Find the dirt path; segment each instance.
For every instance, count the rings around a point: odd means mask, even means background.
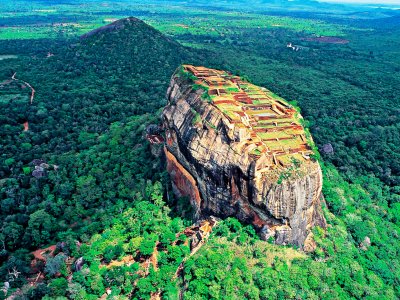
[[[177,269],[174,276],[174,279],[176,279],[180,274],[183,269],[185,262],[191,257],[198,252],[199,249],[205,244],[206,240],[204,239],[202,240],[201,240],[197,246],[191,250],[191,253],[183,259],[181,263]]]
[[[199,240],[197,245],[191,249],[190,254],[184,258],[177,268],[171,280],[174,280],[181,278],[183,282],[178,294],[178,299],[182,300],[184,293],[187,289],[188,283],[184,278],[183,269],[187,260],[197,253],[207,242],[210,236],[212,229],[217,225],[218,221],[212,218],[193,225],[188,227],[184,230],[176,235],[177,239],[182,233],[188,237],[187,243],[188,245],[192,236],[196,235]],[[160,242],[157,242],[151,255],[136,261],[140,263],[140,267],[137,273],[140,277],[145,277],[149,275],[151,266],[155,271],[159,271],[158,260],[159,251],[167,251],[165,250],[160,250]],[[111,261],[108,265],[104,265],[108,268],[125,265],[129,265],[135,262],[135,258],[130,254],[119,261],[115,260]],[[158,300],[162,299],[162,291],[151,292],[150,300]],[[109,289],[98,299],[103,300],[107,299],[107,296],[111,293],[111,289]],[[137,280],[132,284],[136,287]],[[176,245],[177,240],[172,243],[172,245]]]
[[[159,244],[158,242],[154,248],[154,250],[152,256],[150,258],[151,263],[155,271],[158,271],[158,257],[157,259],[158,253],[158,248],[156,248],[160,245]]]
[[[32,105],[34,98],[36,90],[35,92],[35,90],[28,82],[18,79],[15,77],[17,73],[15,72],[12,77],[12,80],[16,81],[20,81],[22,82],[31,89],[30,105],[31,103]]]
[[[182,277],[183,281],[183,287],[179,289],[179,299],[181,300],[183,299],[183,295],[185,291],[187,288],[187,284],[184,279],[182,274],[185,263],[188,259],[197,253],[206,242],[207,239],[202,239],[197,246],[192,249],[190,254],[184,258],[179,266],[176,271],[173,278],[174,280],[178,278],[178,277]]]
[[[183,281],[183,287],[179,289],[179,299],[181,300],[183,299],[183,295],[185,291],[187,288],[187,283],[185,279],[184,280],[183,269],[186,261],[198,252],[207,241],[213,228],[217,225],[218,222],[214,219],[213,219],[211,224],[209,221],[205,221],[201,226],[202,227],[198,227],[198,232],[200,232],[202,237],[198,244],[193,248],[191,250],[190,254],[184,258],[179,266],[176,271],[173,278],[174,280],[178,278],[179,277],[181,277]],[[188,229],[195,228],[193,227],[194,226],[186,228]]]
[[[21,81],[22,82],[31,89],[30,104],[31,105],[32,105],[35,95],[35,89],[27,82],[16,78],[16,73],[17,75],[16,71],[12,76],[11,79],[17,82]],[[29,122],[27,121],[23,123],[24,128],[24,132],[25,132],[29,130]]]
[[[39,249],[33,252],[32,253],[35,259],[39,260],[46,261],[46,256],[50,255],[54,254],[53,253],[56,249],[56,245],[52,245],[52,246],[43,249]]]
[[[23,123],[24,129],[25,132],[29,130],[29,125],[28,121],[27,121]]]

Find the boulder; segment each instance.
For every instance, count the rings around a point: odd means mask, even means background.
[[[332,154],[334,153],[334,149],[331,143],[326,143],[328,144],[324,144],[322,149],[323,153],[328,154]]]

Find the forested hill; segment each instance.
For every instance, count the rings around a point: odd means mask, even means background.
[[[137,19],[129,18],[112,23],[113,29],[109,31],[110,25],[95,31],[78,40],[46,46],[35,42],[32,46],[30,55],[12,63],[11,67],[6,65],[1,71],[1,79],[8,80],[16,71],[16,77],[29,83],[37,90],[32,104],[16,99],[1,103],[4,114],[2,125],[2,138],[0,142],[4,148],[3,155],[25,164],[43,155],[50,156],[58,153],[85,148],[90,141],[105,130],[115,121],[121,121],[130,116],[148,113],[154,114],[165,102],[165,93],[171,73],[183,62],[203,61],[200,52],[194,52],[165,37],[161,33]],[[1,168],[2,175],[9,176],[13,165]],[[19,135],[23,128],[21,123],[29,121],[29,131]],[[9,93],[27,95],[29,91],[15,89]],[[27,146],[17,152],[15,147],[23,142]]]
[[[114,22],[115,30],[107,32],[100,30],[81,40],[70,42],[60,47],[48,50],[55,55],[45,59],[46,52],[35,53],[37,57],[29,58],[12,70],[18,73],[18,77],[36,86],[37,94],[32,107],[16,107],[9,102],[7,109],[18,110],[17,115],[8,114],[10,124],[22,123],[25,119],[29,121],[31,131],[26,135],[37,137],[39,132],[49,130],[46,139],[41,138],[32,145],[37,146],[45,142],[50,149],[36,149],[45,153],[49,150],[62,152],[66,150],[76,149],[77,144],[74,142],[84,126],[87,133],[99,133],[106,129],[109,124],[135,114],[154,111],[162,106],[166,87],[170,75],[181,62],[192,59],[190,52],[178,44],[166,38],[159,32],[137,19],[130,18]],[[6,70],[2,74],[5,80],[12,75],[12,71]],[[8,147],[16,142],[1,140]],[[16,133],[22,129],[15,126],[11,130]],[[57,139],[62,135],[62,143]],[[17,159],[26,157],[25,153]]]
[[[148,144],[143,138],[144,125],[157,121],[157,111],[165,104],[165,94],[171,75],[179,65],[186,62],[199,63],[207,58],[199,52],[185,48],[138,19],[128,18],[119,21],[72,41],[57,41],[48,45],[49,41],[26,41],[17,45],[31,54],[0,66],[1,100],[0,144],[1,150],[0,169],[1,227],[0,240],[4,241],[4,249],[1,253],[1,262],[9,260],[17,249],[33,249],[58,240],[57,233],[71,231],[78,235],[95,233],[107,224],[101,218],[114,214],[115,204],[131,203],[137,191],[144,191],[147,180],[160,178],[161,173],[152,171],[154,164]],[[29,103],[30,91],[23,81],[33,86],[36,92],[32,104]],[[128,122],[130,130],[124,130],[123,134],[117,130],[118,126],[125,126]],[[115,133],[110,140],[103,135],[110,130]],[[2,264],[1,275],[7,274],[7,264]],[[25,132],[23,123],[27,123],[29,127]],[[10,79],[16,71],[15,77],[18,81]],[[137,120],[132,116],[143,116]]]

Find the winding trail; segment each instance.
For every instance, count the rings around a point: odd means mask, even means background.
[[[17,82],[21,81],[22,82],[31,89],[30,104],[31,105],[32,105],[35,95],[35,89],[27,82],[16,78],[16,73],[17,75],[16,71],[12,76],[11,79]],[[26,120],[23,124],[24,128],[24,132],[28,131],[29,129],[29,122],[27,121]]]
[[[15,77],[17,73],[15,72],[12,77],[12,80],[16,81],[20,81],[22,82],[31,89],[30,105],[31,103],[32,105],[34,98],[36,90],[35,92],[35,90],[28,82],[18,79]]]
[[[207,239],[202,239],[197,246],[192,249],[189,255],[184,258],[181,263],[177,269],[173,278],[174,279],[178,278],[179,277],[184,267],[185,262],[200,250],[201,247],[205,244],[206,240]]]
[[[179,276],[182,280],[182,288],[179,289],[179,295],[178,293],[179,300],[183,300],[184,298],[184,293],[186,290],[188,286],[188,284],[184,277],[183,271],[186,261],[189,259],[198,252],[207,241],[213,228],[218,224],[218,220],[212,219],[211,218],[212,222],[207,221],[197,228],[199,229],[195,231],[201,233],[201,238],[199,242],[195,247],[191,249],[190,254],[183,259],[181,263],[178,267],[175,273],[173,278],[174,280],[178,278]],[[187,229],[194,228],[192,225],[191,227],[187,227]]]

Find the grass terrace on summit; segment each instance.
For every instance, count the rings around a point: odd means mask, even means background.
[[[241,149],[247,151],[256,158],[265,156],[265,160],[258,166],[266,169],[289,166],[295,161],[302,161],[309,160],[313,152],[305,131],[301,123],[302,118],[296,109],[283,99],[277,96],[267,89],[252,84],[241,78],[222,71],[189,65],[183,65],[183,71],[191,75],[197,87],[201,86],[206,92],[205,98],[223,113],[229,122],[228,126],[239,128]]]

